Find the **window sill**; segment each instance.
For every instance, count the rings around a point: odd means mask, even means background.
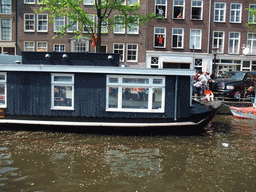
[[[120,109],[114,108],[113,108],[106,109],[106,112],[125,112],[140,113],[164,113],[164,110],[162,109],[155,110],[141,109]]]
[[[72,108],[62,107],[52,107],[51,110],[66,110],[71,111],[69,110],[74,110],[73,106]]]

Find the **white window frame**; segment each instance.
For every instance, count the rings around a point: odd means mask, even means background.
[[[248,24],[255,24],[256,22],[256,16],[255,15],[251,15],[251,10],[249,10],[248,17]],[[249,4],[249,9],[256,9],[256,4]]]
[[[25,13],[24,16],[24,32],[35,32],[35,14],[31,13]],[[29,28],[32,27],[34,28],[32,29],[27,30],[26,27],[27,25]],[[29,16],[28,20],[27,18],[26,20],[26,16]],[[32,15],[33,17],[32,19],[30,18]]]
[[[66,45],[64,44],[54,44],[53,47],[53,51],[57,52],[65,52],[66,50]],[[63,51],[62,50],[61,46],[62,48],[63,46]]]
[[[137,24],[129,24],[128,22],[127,30],[127,34],[139,34],[139,22],[137,17]],[[131,17],[136,17],[134,16],[128,16]],[[131,28],[128,27],[129,25],[130,27]]]
[[[226,3],[224,2],[215,2],[214,7],[214,22],[226,22]],[[217,5],[224,5],[224,8],[216,8]],[[215,14],[218,13],[218,15]],[[223,18],[223,19],[221,18],[222,16]],[[216,18],[217,16],[217,20]]]
[[[164,27],[154,27],[154,32],[153,47],[156,48],[166,48],[166,28]],[[157,45],[155,44],[156,40],[156,39],[158,35],[163,35],[164,39],[163,41],[164,45],[162,46]],[[164,32],[161,32],[162,31],[160,30],[164,30]],[[161,31],[159,32],[157,31]]]
[[[212,48],[218,48],[218,53],[224,53],[224,48],[225,36],[225,32],[223,31],[213,31],[213,41]],[[214,43],[215,39],[217,43],[215,47]],[[215,33],[219,34],[217,35],[219,36],[215,37]],[[221,38],[219,35],[221,33],[223,34]],[[221,47],[220,42],[222,42],[222,46]]]
[[[185,19],[185,0],[174,0],[173,3],[173,19]],[[178,14],[175,13],[175,10],[176,8],[181,10],[182,8],[182,12],[181,12]],[[181,17],[178,15],[181,14]],[[178,4],[175,4],[176,3]]]
[[[83,5],[94,5],[95,4],[95,0],[83,0]]]
[[[68,74],[52,73],[51,76],[51,110],[74,110],[74,74]],[[71,96],[72,101],[71,102],[71,106],[54,106],[54,90],[55,86],[70,86],[72,89],[71,93],[68,93],[72,95]],[[54,77],[57,77],[55,76],[64,77],[72,77],[71,82],[69,81],[54,81]]]
[[[89,39],[87,38],[82,38],[78,40],[76,39],[72,39],[71,42],[71,52],[89,52]]]
[[[92,25],[94,26],[84,25],[83,26],[83,33],[90,33],[95,31],[95,26],[94,28],[95,22],[95,15],[93,14],[88,14],[89,18],[92,22]],[[85,30],[85,27],[89,28],[87,29],[89,30]]]
[[[56,32],[65,26],[65,17],[63,16],[58,16],[60,17],[55,17],[54,22],[54,32]]]
[[[182,28],[173,28],[172,31],[172,48],[177,49],[183,49],[184,45],[184,29]],[[177,36],[177,46],[174,46],[174,36]],[[179,42],[179,38],[181,38],[181,46],[178,46]],[[181,30],[181,34],[179,33]],[[177,34],[176,32],[177,30]]]
[[[239,54],[240,50],[240,40],[241,36],[240,32],[229,32],[229,37],[228,52],[230,54]],[[236,38],[232,38],[230,37],[232,33],[239,34],[239,36],[238,38],[234,37]],[[235,45],[237,41],[237,51],[235,50],[235,46],[233,46],[231,47],[230,44],[232,40],[233,44],[234,45],[235,42]]]
[[[119,24],[115,24],[115,26],[113,28],[113,33],[116,34],[125,34],[125,30],[126,32],[125,28],[125,24],[121,24],[123,23]],[[121,15],[120,15],[116,15],[113,17],[125,17]]]
[[[1,95],[0,93],[0,100],[3,100],[2,98],[4,98],[4,103],[3,106],[0,102],[0,108],[7,108],[7,73],[3,72],[1,72],[0,75],[5,77],[4,78],[2,81],[0,78],[0,84],[3,85],[4,85],[4,94]]]
[[[192,20],[202,20],[203,18],[203,0],[191,0],[191,17],[190,15],[191,19]],[[200,9],[200,18],[193,18],[193,13],[192,15],[193,11],[193,8],[198,9]],[[201,3],[201,5],[198,4]],[[196,4],[193,4],[194,3]]]
[[[242,4],[240,3],[231,3],[230,6],[230,23],[241,23],[242,19]],[[232,5],[238,6],[239,4],[240,8],[241,9],[233,8],[232,8]],[[232,12],[234,15],[234,17],[232,17]]]
[[[12,14],[12,0],[8,0],[7,4],[3,4],[3,2],[2,4],[3,0],[0,0],[0,11],[1,9],[0,15],[3,14]],[[8,9],[3,9],[3,7],[7,8]],[[5,10],[5,12],[1,11],[4,10]]]
[[[1,19],[0,17],[0,41],[11,41],[12,39],[12,20],[8,18],[3,18]],[[9,20],[10,25],[7,27],[3,28],[2,21],[4,20]],[[7,38],[2,38],[4,34],[9,38],[5,39]],[[3,29],[5,29],[8,31],[3,32]],[[6,35],[7,34],[9,35]]]
[[[121,57],[121,60],[119,61],[124,62],[125,54],[125,44],[121,43],[113,43],[113,53],[119,53]],[[123,47],[123,49],[119,49],[119,45],[122,45]],[[118,45],[118,48],[115,48],[115,45]],[[122,55],[120,52],[121,50],[123,53]]]
[[[131,6],[133,6],[133,3],[136,4],[140,1],[138,0],[127,0],[127,4]],[[129,1],[136,1],[136,3],[132,2]]]
[[[37,45],[36,48],[37,46],[37,51],[42,51],[40,50],[48,51],[48,42],[46,41],[37,41],[37,43],[36,41]],[[41,45],[45,45],[46,46],[41,46]]]
[[[35,4],[35,0],[24,0],[24,4]]]
[[[155,11],[155,14],[158,15],[159,18],[161,18],[163,17],[157,13],[159,13],[159,9],[162,8],[164,12],[164,17],[163,18],[167,18],[167,0],[155,0],[155,9],[154,7]]]
[[[48,14],[37,14],[37,32],[48,32]],[[46,15],[46,18],[40,19],[39,20],[39,16],[45,17]],[[46,27],[46,29],[39,29],[39,27],[45,28]],[[39,24],[39,22],[42,22],[42,24]],[[46,25],[45,24],[46,21]]]
[[[202,29],[190,29],[190,39],[189,48],[192,49],[193,49],[193,45],[194,45],[194,49],[201,49],[202,43]],[[199,31],[200,33],[199,35],[195,34],[191,34],[194,32],[192,31]],[[196,46],[196,42],[199,42],[200,43],[199,46]]]
[[[24,41],[24,49],[22,50],[27,51],[35,51],[35,42],[33,41]],[[26,44],[29,43],[29,45],[32,44],[32,47],[26,47]]]
[[[249,54],[254,55],[256,55],[256,34],[254,33],[247,33],[247,44],[249,47]]]
[[[78,31],[78,21],[76,21],[72,26],[67,28],[67,33],[73,33],[74,31]],[[72,20],[69,18],[67,18],[67,25],[71,24]]]
[[[138,44],[128,43],[126,46],[126,62],[138,62]],[[129,49],[129,45],[133,45],[132,46],[136,45],[136,49]],[[135,55],[136,59],[134,60],[129,60],[128,58],[129,56],[134,57]],[[136,51],[136,55],[132,54],[132,55],[127,53],[129,53],[129,51]]]
[[[127,112],[139,112],[158,113],[164,113],[165,105],[165,77],[163,76],[138,76],[118,75],[107,75],[107,79],[106,100],[106,111]],[[146,109],[130,108],[122,108],[122,89],[124,88],[143,88],[148,89],[148,108]],[[118,88],[117,104],[117,108],[110,108],[109,105],[109,88],[112,88],[110,87],[117,88]],[[160,88],[162,89],[161,96],[161,108],[157,109],[153,109],[153,89],[155,89],[156,88]],[[140,79],[148,79],[148,83],[123,83],[123,78]],[[153,80],[160,80],[163,82],[159,84],[157,84],[153,83]],[[114,78],[118,80],[117,82],[111,82],[109,79]]]

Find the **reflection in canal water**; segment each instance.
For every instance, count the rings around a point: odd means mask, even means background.
[[[111,191],[115,192],[148,191],[237,191],[256,191],[256,162],[255,158],[256,152],[255,146],[256,142],[256,121],[235,119],[231,116],[216,116],[214,121],[207,127],[208,131],[199,135],[182,136],[178,135],[154,136],[133,136],[111,135],[64,133],[60,132],[22,131],[2,130],[0,138],[0,191],[38,191],[42,192],[61,191]]]

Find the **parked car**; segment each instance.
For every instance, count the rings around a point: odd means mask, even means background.
[[[249,72],[235,71],[231,71],[233,72],[228,72],[223,75],[222,78],[219,78],[214,81],[210,84],[210,87],[215,96],[219,96],[239,98],[245,97],[244,96],[245,91],[251,86],[254,86],[256,81],[256,72]]]

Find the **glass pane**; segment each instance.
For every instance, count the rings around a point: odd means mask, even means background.
[[[72,86],[54,86],[54,106],[64,106],[71,107],[72,105]]]
[[[109,78],[109,83],[118,83],[118,78]]]
[[[5,80],[5,75],[0,75],[0,80]]]
[[[142,84],[149,84],[149,79],[148,78],[144,79],[140,78],[123,78],[123,83],[127,83]]]
[[[149,89],[147,88],[122,88],[122,108],[139,109],[148,109],[148,97]]]
[[[72,82],[72,76],[54,76],[54,81],[57,82]]]
[[[0,106],[3,105],[5,105],[5,84],[0,84]]]
[[[108,103],[109,103],[108,107],[111,108],[117,108],[118,106],[118,88],[110,87],[109,88],[109,98]]]
[[[153,79],[153,84],[162,84],[163,82],[163,80],[161,79]]]
[[[155,109],[159,109],[161,108],[162,98],[162,89],[160,88],[154,88],[153,91],[153,99],[152,108]]]

